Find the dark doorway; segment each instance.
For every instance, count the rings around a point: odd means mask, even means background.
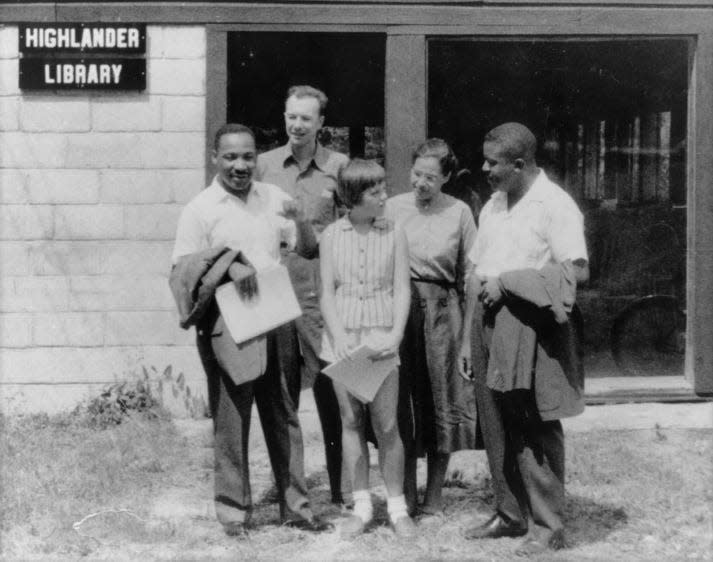
[[[439,39],[428,42],[428,134],[449,139],[464,166],[472,171],[472,187],[484,202],[491,194],[481,175],[483,135],[491,128],[505,121],[519,121],[529,126],[540,140],[538,163],[577,200],[585,216],[592,274],[589,283],[581,289],[579,300],[583,311],[588,370],[591,376],[622,375],[682,375],[685,344],[686,152],[689,57],[690,44],[686,38],[606,40],[481,40],[473,38]],[[662,314],[653,303],[662,303],[661,299],[638,302],[651,295],[670,297]],[[617,345],[625,348],[625,360],[617,361]]]
[[[292,33],[270,32],[230,32],[228,36],[228,75],[227,116],[229,121],[241,122],[252,127],[256,131],[259,151],[268,150],[286,142],[283,115],[286,90],[292,85],[308,84],[324,90],[329,99],[321,141],[327,146],[350,155],[379,159],[383,164],[385,38],[383,34],[361,33]]]

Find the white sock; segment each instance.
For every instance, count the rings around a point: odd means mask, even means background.
[[[354,515],[359,517],[365,523],[370,522],[373,516],[373,507],[370,492],[367,490],[357,490],[352,493],[352,495],[354,502],[354,507],[353,511]]]
[[[394,522],[398,519],[402,517],[408,517],[407,507],[405,501],[405,497],[402,493],[402,495],[387,498],[387,510],[392,522]]]

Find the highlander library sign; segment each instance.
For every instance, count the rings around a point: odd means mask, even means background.
[[[144,90],[146,86],[146,35],[145,24],[120,24],[45,24],[21,25],[19,35],[19,50],[21,54],[19,70],[20,88],[31,90],[78,90],[87,89],[110,90]]]

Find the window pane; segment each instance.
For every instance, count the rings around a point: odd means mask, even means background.
[[[689,44],[687,39],[597,40],[481,40],[473,38],[429,40],[428,83],[429,136],[440,136],[451,142],[464,167],[472,171],[472,188],[482,204],[491,194],[481,173],[483,136],[491,128],[508,120],[528,124],[540,141],[537,163],[575,198],[585,214],[592,278],[579,292],[579,304],[583,313],[587,376],[683,374],[685,307],[686,138]]]

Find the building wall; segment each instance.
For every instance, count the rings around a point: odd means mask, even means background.
[[[18,27],[10,25],[0,27],[0,260],[2,267],[0,293],[0,408],[6,412],[53,412],[74,407],[82,398],[97,394],[106,384],[141,373],[143,367],[161,372],[171,364],[174,378],[182,372],[194,395],[205,397],[204,380],[194,344],[194,333],[180,330],[167,279],[176,224],[181,207],[204,186],[205,140],[206,40],[203,26],[147,26],[147,90],[140,93],[29,93],[18,90]]]

